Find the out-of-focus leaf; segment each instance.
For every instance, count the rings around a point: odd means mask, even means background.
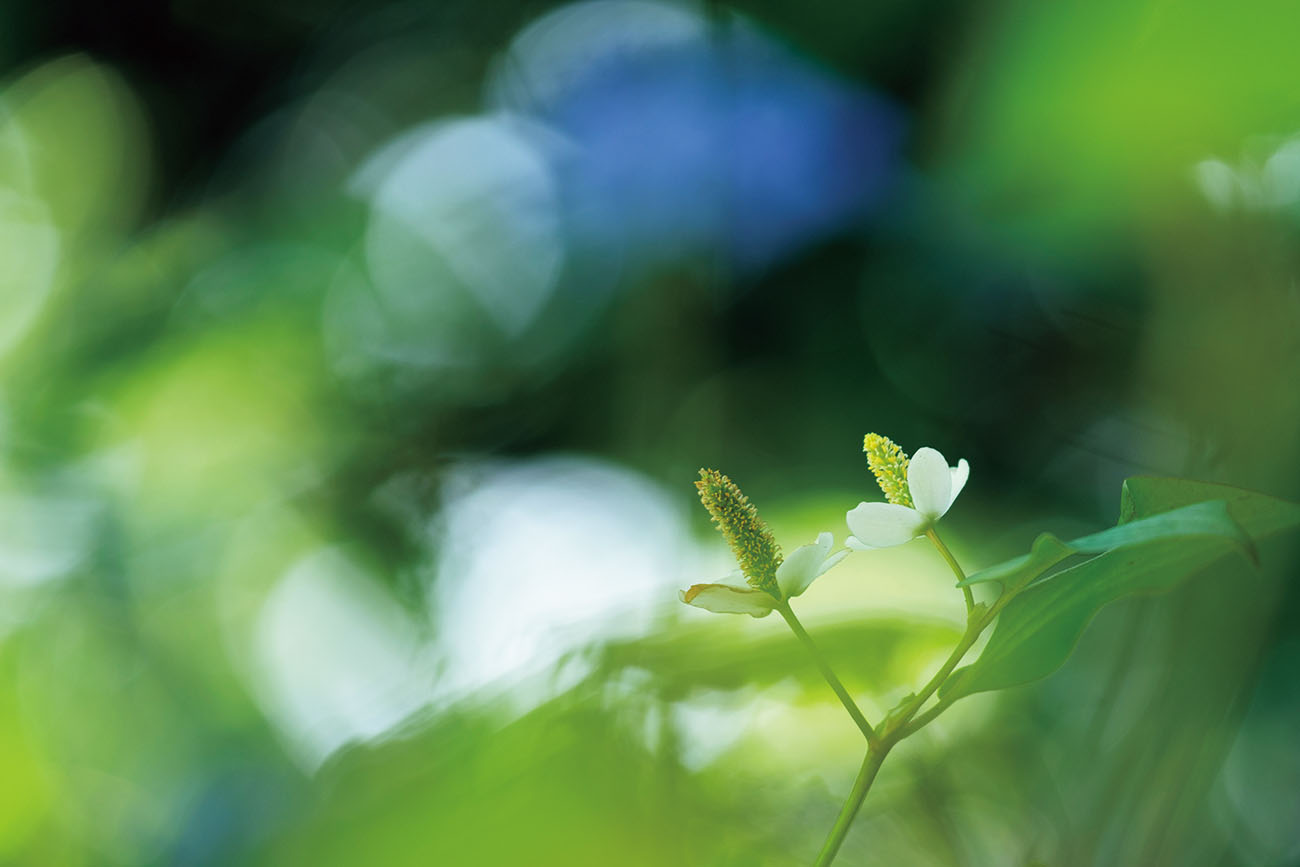
[[[812,689],[825,689],[820,674],[785,626],[768,630],[721,630],[712,622],[700,628],[684,628],[645,639],[606,646],[598,672],[605,674],[627,667],[649,671],[668,690],[711,689],[735,689],[751,686],[761,687],[792,679]],[[839,674],[852,687],[884,690],[912,676],[915,660],[948,648],[960,637],[960,630],[947,623],[898,619],[862,622],[816,623],[808,625],[815,641]]]
[[[1218,485],[1178,480],[1136,478],[1125,482],[1119,527],[1072,542],[1085,553],[1115,543],[1110,550],[1026,589],[1004,609],[988,645],[975,663],[958,671],[941,692],[949,698],[1026,683],[1051,673],[1068,657],[1083,629],[1101,607],[1122,597],[1167,591],[1233,552],[1253,552],[1253,542],[1300,525],[1300,506],[1249,491]],[[1032,552],[1019,567],[1009,564],[998,568],[1004,580],[1033,580],[1024,576],[1032,567],[1045,572],[1044,564],[1061,549],[1047,544],[1037,559]]]
[[[720,802],[696,777],[681,774],[670,754],[657,754],[591,701],[569,696],[548,703],[503,727],[490,709],[467,710],[426,720],[414,719],[408,733],[337,755],[319,774],[319,799],[279,835],[259,842],[264,849],[244,863],[335,865],[516,865],[620,865],[652,867],[668,864],[736,864],[756,862],[727,859],[729,853],[765,851],[764,864],[798,864],[795,848],[817,845],[729,807],[779,815],[780,805],[763,802],[761,794]],[[788,789],[774,789],[773,797],[789,798]]]

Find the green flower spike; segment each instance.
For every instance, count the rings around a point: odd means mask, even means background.
[[[834,540],[831,533],[821,533],[815,543],[798,548],[784,559],[772,533],[750,501],[728,477],[715,470],[700,469],[700,480],[695,483],[702,502],[731,548],[741,569],[729,576],[729,583],[743,579],[749,586],[739,586],[735,583],[696,584],[679,594],[683,602],[717,613],[742,613],[757,617],[767,616],[779,605],[803,593],[813,581],[847,555],[847,550],[829,554]]]

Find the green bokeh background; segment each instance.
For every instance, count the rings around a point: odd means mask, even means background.
[[[788,551],[828,528],[842,541],[844,511],[876,494],[859,449],[867,430],[972,462],[971,482],[943,526],[968,571],[1024,552],[1039,530],[1077,536],[1116,521],[1121,480],[1135,473],[1181,474],[1300,500],[1300,160],[1286,148],[1300,132],[1300,9],[1285,1],[745,3],[681,8],[711,24],[741,18],[837,83],[886,97],[907,125],[891,192],[871,214],[840,224],[758,270],[734,269],[706,249],[631,267],[629,251],[595,247],[571,258],[523,336],[507,327],[542,265],[469,213],[460,251],[522,260],[498,321],[454,298],[424,317],[398,310],[378,338],[354,293],[377,221],[355,193],[355,176],[384,145],[419,125],[490,114],[488,92],[517,33],[558,4],[255,0],[97,3],[12,0],[0,8],[0,864],[734,865],[811,863],[860,762],[860,737],[778,619],[709,617],[677,603],[676,587],[719,578],[731,567],[690,487],[699,466],[717,466],[743,485]],[[1292,541],[1265,548],[1262,568],[1221,563],[1174,593],[1104,609],[1064,668],[1038,684],[969,698],[891,756],[840,857],[861,865],[1287,865],[1300,863],[1300,603]],[[802,618],[873,719],[926,679],[959,633],[963,606],[943,563],[921,544],[851,557],[799,600]],[[487,151],[462,167],[495,179],[501,221],[531,214],[530,189]],[[461,260],[425,259],[395,230],[382,261],[443,280]]]

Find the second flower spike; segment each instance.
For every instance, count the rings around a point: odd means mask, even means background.
[[[822,532],[814,543],[802,546],[793,551],[776,569],[776,579],[781,595],[780,600],[766,592],[742,585],[743,573],[738,571],[731,574],[726,582],[693,585],[679,594],[682,602],[717,613],[739,613],[761,618],[771,613],[780,604],[802,594],[815,579],[840,562],[850,552],[841,550],[832,554],[833,536],[828,532]]]
[[[929,447],[921,447],[909,460],[896,445],[886,438],[871,433],[863,441],[869,464],[889,502],[863,502],[847,513],[846,518],[851,534],[845,543],[851,548],[861,549],[888,547],[905,543],[924,534],[947,512],[967,481],[970,467],[964,458],[951,468],[939,451]]]
[[[848,552],[842,551],[831,554],[833,535],[827,532],[821,533],[813,544],[801,546],[784,559],[770,531],[748,499],[728,477],[714,470],[700,470],[700,480],[696,484],[701,500],[734,553],[741,568],[724,582],[694,585],[679,594],[683,602],[717,613],[739,613],[762,618],[790,599],[802,594],[815,579],[841,560]]]

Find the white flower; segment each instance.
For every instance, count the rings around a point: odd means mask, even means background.
[[[885,502],[861,503],[845,516],[852,535],[845,541],[848,547],[857,550],[887,547],[902,544],[924,534],[947,512],[966,483],[970,467],[964,458],[954,467],[949,467],[943,456],[932,447],[919,448],[907,464],[907,485],[913,507]]]
[[[822,532],[814,543],[802,546],[791,553],[776,570],[776,578],[782,597],[781,601],[766,591],[745,585],[743,573],[737,571],[728,576],[728,583],[696,584],[678,594],[683,602],[717,613],[748,614],[756,618],[768,615],[782,602],[801,595],[815,579],[841,561],[850,552],[843,550],[829,554],[834,541],[831,532]]]

